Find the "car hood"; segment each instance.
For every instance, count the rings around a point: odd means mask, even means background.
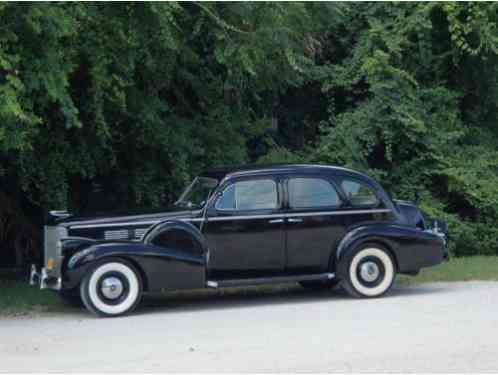
[[[59,225],[69,227],[76,225],[84,225],[111,224],[119,225],[117,224],[140,223],[147,224],[173,218],[186,218],[198,216],[201,211],[187,210],[183,207],[175,206],[170,207],[157,210],[139,211],[121,211],[98,213],[90,215],[72,215],[66,212],[56,212],[52,211],[47,218],[47,225]]]

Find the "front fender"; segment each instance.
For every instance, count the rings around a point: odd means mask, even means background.
[[[204,286],[206,260],[204,256],[187,253],[181,249],[168,248],[140,242],[98,242],[79,250],[69,258],[63,271],[63,287],[67,289],[76,287],[94,264],[108,258],[121,258],[129,261],[137,268],[141,275],[147,291],[158,291],[166,289],[198,288]]]
[[[352,252],[359,246],[365,243],[377,243],[387,248],[391,253],[395,260],[398,272],[410,272],[417,271],[421,268],[441,263],[444,259],[445,247],[444,240],[434,234],[417,228],[393,224],[375,224],[357,227],[348,232],[338,245],[335,260],[337,266],[336,269],[340,270],[348,256]]]
[[[93,244],[81,250],[73,255],[69,260],[67,266],[68,270],[79,268],[91,262],[94,262],[106,257],[130,257],[155,258],[166,259],[195,264],[205,264],[203,257],[197,257],[187,254],[180,250],[171,248],[164,248],[149,244],[139,243],[113,242],[102,242]]]
[[[168,220],[157,224],[153,227],[144,235],[143,240],[144,244],[149,245],[153,245],[161,247],[180,249],[187,254],[191,254],[193,256],[204,256],[207,260],[208,248],[207,242],[206,240],[198,228],[189,222],[178,220]]]

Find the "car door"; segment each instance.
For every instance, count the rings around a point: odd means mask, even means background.
[[[211,274],[228,274],[232,273],[231,277],[242,277],[245,271],[254,273],[261,272],[281,272],[285,267],[284,224],[283,215],[281,211],[281,187],[278,179],[273,177],[253,177],[234,180],[223,186],[207,210],[207,220],[203,228],[203,232],[208,242],[210,252],[209,263],[209,270]]]
[[[287,195],[286,241],[287,245],[287,258],[286,269],[304,272],[319,272],[327,270],[331,254],[345,234],[345,216],[340,214],[343,209],[343,203],[333,181],[326,176],[318,175],[296,175],[287,177],[285,184]]]

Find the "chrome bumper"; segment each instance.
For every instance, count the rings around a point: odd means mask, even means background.
[[[434,219],[431,224],[431,226],[424,231],[436,235],[443,240],[443,261],[449,261],[450,256],[449,252],[448,241],[448,230],[446,222],[436,219]]]
[[[47,289],[60,290],[62,282],[60,277],[56,278],[52,277],[49,277],[45,268],[41,268],[41,272],[38,272],[36,265],[32,264],[31,266],[30,277],[29,281],[30,285],[35,286],[39,285],[40,289]]]

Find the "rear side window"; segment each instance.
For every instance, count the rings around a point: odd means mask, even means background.
[[[288,182],[289,204],[291,208],[310,208],[340,206],[340,199],[335,189],[331,184],[331,183],[323,179],[317,178],[291,178]]]
[[[348,198],[350,202],[353,206],[363,207],[368,206],[374,206],[378,205],[379,201],[374,191],[366,184],[357,180],[349,179],[343,179],[341,183],[341,187]]]
[[[278,199],[276,181],[265,179],[259,179],[257,180],[239,181],[226,188],[222,196],[216,203],[216,209],[221,210],[247,210],[270,209],[275,209],[278,205]]]

